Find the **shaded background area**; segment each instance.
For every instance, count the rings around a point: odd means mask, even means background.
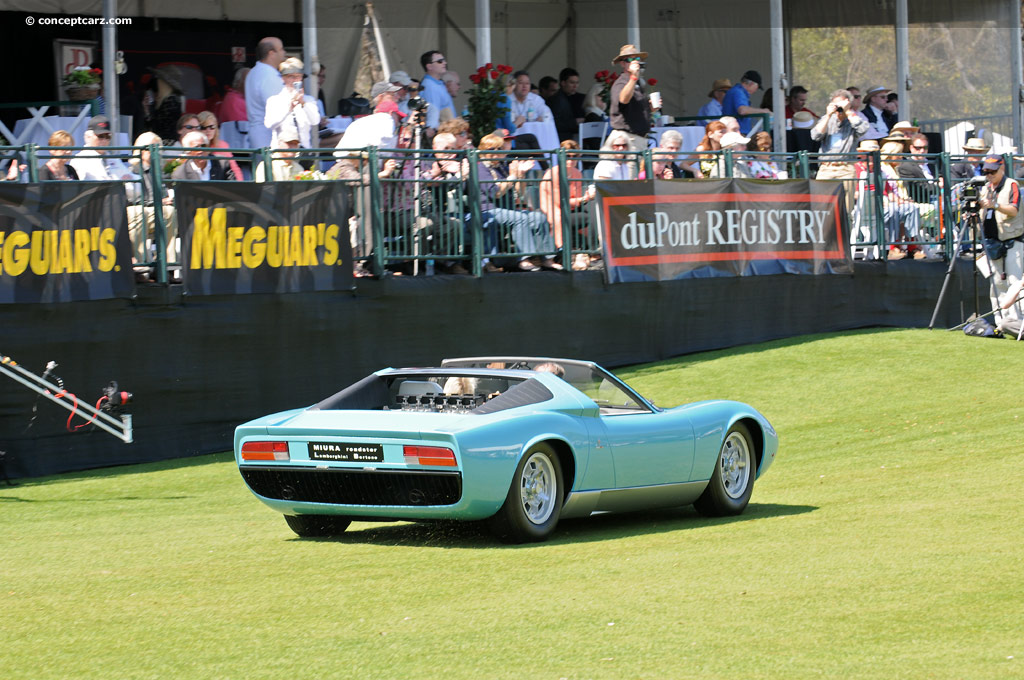
[[[382,367],[435,365],[445,357],[492,354],[544,355],[593,360],[608,367],[653,361],[694,352],[814,333],[873,326],[926,327],[946,271],[942,262],[899,261],[856,263],[854,276],[773,276],[696,279],[656,283],[606,284],[600,272],[495,275],[478,279],[445,276],[360,279],[354,292],[181,298],[179,288],[142,287],[136,301],[110,300],[54,305],[0,305],[0,350],[37,374],[53,359],[68,390],[92,404],[111,379],[134,394],[135,443],[126,446],[103,432],[66,432],[68,412],[42,399],[30,429],[35,394],[10,380],[0,381],[0,450],[5,450],[11,476],[36,476],[73,470],[197,455],[231,449],[234,426],[267,413],[311,404]],[[936,327],[949,328],[975,309],[971,262],[960,260]],[[828,366],[822,366],[820,379],[827,380]]]

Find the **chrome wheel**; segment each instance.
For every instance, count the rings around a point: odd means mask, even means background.
[[[545,523],[551,516],[555,507],[555,499],[558,492],[558,486],[554,463],[544,452],[536,451],[529,456],[522,470],[519,482],[522,507],[525,517],[532,523],[538,525]]]
[[[723,445],[719,459],[721,478],[725,492],[731,499],[739,499],[745,494],[750,481],[751,463],[751,454],[747,439],[741,434],[735,431],[730,433]]]

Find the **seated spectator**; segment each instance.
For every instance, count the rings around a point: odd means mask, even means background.
[[[462,150],[473,148],[469,123],[465,120],[461,118],[454,118],[441,124],[438,129],[438,134],[445,133],[455,136],[456,144],[454,148]]]
[[[156,203],[153,185],[153,169],[151,165],[151,153],[148,147],[152,145],[160,145],[163,140],[154,132],[144,132],[136,138],[133,146],[141,147],[130,162],[142,181],[142,196],[140,202],[128,206],[129,232],[133,250],[133,261],[137,263],[148,262],[155,254],[155,250],[147,247],[156,240],[156,224],[154,207]],[[175,262],[177,249],[177,228],[172,196],[164,195],[161,200],[163,220],[165,231],[165,254],[168,262]]]
[[[520,70],[513,74],[514,85],[511,93],[507,95],[507,101],[512,120],[512,132],[527,122],[545,121],[551,119],[551,113],[541,97],[531,92],[530,88],[531,84],[530,77],[526,71]]]
[[[619,130],[613,130],[606,139],[602,150],[619,152],[617,153],[603,155],[601,160],[595,166],[593,179],[597,181],[608,180],[624,180],[633,179],[634,175],[632,168],[635,164],[631,155],[623,152],[628,152],[630,147],[630,141],[626,132]]]
[[[806,107],[806,103],[808,98],[808,90],[801,85],[796,85],[791,88],[786,101],[786,108],[785,115],[786,119],[793,119],[795,113],[802,111],[810,114],[813,118],[817,119],[819,117],[813,111]]]
[[[66,180],[78,180],[79,178],[73,166],[68,165],[70,150],[60,149],[54,149],[48,152],[50,158],[39,167],[38,176],[39,181]],[[47,145],[51,147],[61,147],[72,146],[74,141],[70,133],[64,130],[57,130],[50,135]]]
[[[726,94],[733,86],[730,79],[726,78],[715,79],[708,95],[709,100],[700,108],[697,115],[702,117],[719,118],[723,115],[722,108],[722,102]],[[707,120],[695,121],[692,125],[706,125]]]
[[[163,158],[170,159],[176,158],[181,155],[180,150],[183,146],[182,139],[190,132],[201,130],[201,126],[197,115],[192,113],[185,113],[180,116],[175,124],[176,136],[170,140],[164,139],[164,145]]]
[[[250,68],[241,68],[236,71],[232,85],[226,93],[218,111],[217,116],[220,122],[220,136],[227,144],[229,148],[249,148],[247,111],[244,92],[245,80]]]
[[[707,123],[705,127],[705,135],[695,148],[697,152],[717,151],[721,150],[720,140],[727,131],[727,125],[720,120]],[[711,178],[720,176],[719,169],[718,154],[704,154],[699,157],[699,178]]]
[[[739,121],[734,116],[724,116],[718,120],[725,126],[725,132],[731,132],[740,133],[741,129]]]
[[[898,245],[900,241],[917,240],[919,233],[919,213],[904,184],[899,178],[897,167],[902,160],[899,156],[904,150],[903,143],[890,141],[883,144],[881,150],[883,184],[884,218],[887,240],[890,245],[889,259],[899,259],[911,255],[919,260],[926,255],[915,244],[908,247]]]
[[[202,111],[197,116],[200,126],[200,131],[207,137],[207,142],[206,146],[213,148],[230,148],[226,142],[220,139],[219,132],[220,127],[216,116],[211,111]],[[236,180],[242,181],[243,177],[241,170],[231,153],[226,151],[214,152],[214,155],[228,159]]]
[[[861,140],[857,146],[858,158],[854,165],[854,173],[857,180],[855,187],[855,202],[852,212],[853,226],[851,232],[851,244],[866,243],[872,242],[875,238],[870,217],[876,213],[874,201],[875,190],[874,175],[874,152],[880,149],[877,140]],[[873,248],[874,252],[877,259],[877,248]]]
[[[771,152],[773,147],[771,133],[762,131],[755,134],[747,149],[755,153],[750,154],[747,166],[747,175],[752,178],[763,179],[778,179],[783,176],[776,162],[771,159],[767,154]]]
[[[969,138],[962,147],[966,160],[950,164],[950,175],[952,180],[957,181],[968,180],[982,175],[981,166],[990,147],[980,138]]]
[[[560,140],[575,139],[578,134],[579,124],[585,121],[584,103],[585,96],[578,92],[579,78],[578,72],[571,68],[566,67],[560,73],[556,88],[551,96],[546,98],[546,103],[551,111]]]
[[[273,151],[271,165],[272,181],[288,181],[293,180],[304,171],[302,166],[296,159],[300,145],[298,132],[293,128],[284,128],[279,133],[278,140],[282,145],[291,151]],[[257,182],[266,182],[266,169],[262,160],[257,166],[253,179]]]
[[[303,74],[303,63],[299,59],[292,57],[281,62],[279,68],[284,85],[280,92],[266,100],[264,124],[271,132],[271,148],[280,148],[277,137],[278,133],[289,126],[296,129],[300,137],[300,145],[304,148],[315,148],[313,144],[313,133],[317,134],[317,147],[319,143],[318,133],[320,121],[320,115],[315,98],[304,93],[302,86]]]
[[[549,223],[543,212],[519,209],[516,197],[518,181],[536,164],[534,160],[514,160],[506,165],[499,154],[482,154],[478,167],[478,174],[480,181],[480,204],[483,220],[483,233],[486,253],[498,253],[499,230],[507,230],[510,234],[516,251],[524,253],[538,253],[542,255],[519,258],[515,264],[508,266],[514,271],[536,271],[542,268],[562,269],[551,257],[542,254],[554,251],[554,244]],[[490,134],[481,139],[479,148],[481,152],[501,150],[506,142],[501,136]]]
[[[69,164],[74,170],[81,181],[126,181],[125,188],[127,197],[130,202],[136,200],[138,195],[138,186],[130,181],[139,179],[131,171],[127,164],[119,158],[113,157],[104,149],[110,145],[111,137],[108,119],[104,116],[95,116],[90,119],[84,134],[84,149],[78,152]]]
[[[583,103],[585,122],[599,122],[607,120],[607,105],[601,95],[604,85],[599,82],[593,85],[584,97]]]
[[[227,160],[216,158],[210,158],[212,152],[200,149],[207,145],[207,138],[202,132],[194,131],[186,134],[182,140],[183,146],[186,150],[183,155],[184,162],[173,170],[171,178],[175,180],[234,180],[235,176]]]
[[[579,149],[579,145],[573,140],[565,140],[559,146],[566,151],[566,182],[568,186],[568,206],[570,213],[570,234],[576,234],[587,225],[587,217],[583,208],[594,196],[584,191],[582,174],[579,168],[579,159],[571,154]],[[562,195],[559,166],[556,162],[544,173],[540,187],[540,206],[552,228],[552,233],[556,250],[562,251],[564,240],[564,231],[562,217]],[[574,270],[587,269],[590,257],[584,253],[576,253],[572,266]]]
[[[747,161],[744,153],[751,139],[734,132],[727,132],[721,138],[720,142],[722,151],[728,151],[732,152],[732,160],[733,164],[732,177],[742,178],[746,178],[750,177]],[[721,172],[718,176],[725,176],[725,172]],[[721,158],[723,164],[724,162],[724,154]]]
[[[544,76],[540,79],[537,90],[539,95],[545,102],[550,107],[548,100],[552,98],[559,90],[558,82],[553,76]]]
[[[179,138],[175,127],[184,111],[184,98],[180,71],[175,65],[167,65],[162,67],[149,69],[152,78],[143,97],[142,105],[146,128],[158,134],[168,144]]]
[[[659,148],[672,155],[670,159],[672,172],[675,178],[703,178],[697,159],[688,157],[683,159],[679,157],[683,142],[683,137],[678,131],[669,129],[663,132],[659,142]]]

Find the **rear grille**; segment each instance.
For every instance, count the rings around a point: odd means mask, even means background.
[[[244,480],[255,493],[268,499],[338,504],[385,506],[417,506],[450,505],[459,501],[462,493],[461,473],[390,470],[324,469],[290,467],[253,467],[245,466],[239,469]]]

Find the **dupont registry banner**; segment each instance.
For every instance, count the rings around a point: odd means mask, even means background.
[[[349,220],[348,186],[337,182],[290,181],[286,182],[254,183],[229,182],[201,183],[178,182],[175,188],[175,200],[181,233],[181,255],[183,282],[188,293],[195,295],[278,293],[350,289],[353,284]]]
[[[672,180],[597,182],[598,198],[592,209],[602,236],[608,282],[667,280],[690,277],[739,276],[781,274],[852,274],[853,268],[847,246],[849,229],[842,183],[806,180],[770,181],[728,179],[696,182]]]
[[[0,303],[47,303],[123,297],[131,298],[135,292],[124,185],[119,182],[72,182],[20,183],[0,182]]]

